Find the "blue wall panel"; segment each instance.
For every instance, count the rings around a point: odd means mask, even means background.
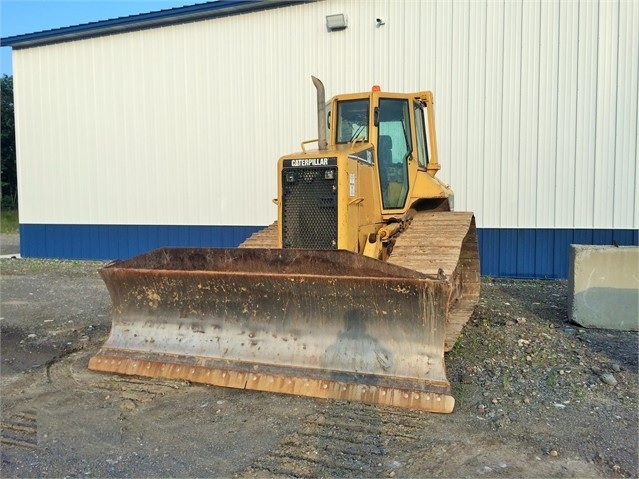
[[[516,269],[515,276],[525,275],[525,272],[536,270],[537,244],[537,230],[523,229],[525,230],[517,230],[517,246]]]
[[[555,257],[554,252],[554,244],[552,235],[547,234],[547,230],[535,230],[535,238],[536,250],[534,266],[534,270],[537,277],[553,277],[555,270],[555,266],[554,261]]]
[[[518,253],[517,230],[501,230],[498,235],[499,239],[498,263],[501,276],[510,276],[508,277],[516,276],[517,269],[516,268],[516,261]]]
[[[163,246],[188,247],[235,247],[262,226],[196,226],[122,225],[60,225],[22,224],[20,228],[21,256],[26,257],[106,260],[125,259]],[[478,236],[482,275],[498,277],[541,278],[568,278],[569,244],[621,245],[639,245],[639,235],[637,230],[542,229],[478,229]]]
[[[235,247],[244,239],[263,227],[255,226],[196,226],[120,225],[59,225],[21,224],[20,229],[20,242],[21,256],[26,257],[107,260],[124,259],[161,247],[169,246],[178,247]]]
[[[551,235],[553,244],[552,252],[553,258],[553,273],[549,278],[567,278],[568,274],[568,259],[569,245],[576,242],[573,238],[573,230],[554,230]],[[577,239],[577,243],[584,244],[580,243]]]
[[[498,230],[492,229],[478,229],[478,241],[479,245],[480,259],[484,257],[491,258],[494,264],[492,269],[497,270],[499,269],[499,264],[500,250]],[[483,263],[481,268],[483,269]],[[485,274],[483,270],[482,274]]]
[[[637,230],[544,229],[478,229],[478,236],[481,265],[481,274],[485,276],[524,278],[552,278],[565,279],[568,275],[570,244],[635,246],[639,245],[639,235]]]

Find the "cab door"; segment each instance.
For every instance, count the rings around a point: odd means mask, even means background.
[[[404,209],[409,190],[408,162],[412,152],[412,145],[409,101],[404,98],[379,98],[377,116],[378,122],[377,127],[377,145],[379,176],[383,210]]]

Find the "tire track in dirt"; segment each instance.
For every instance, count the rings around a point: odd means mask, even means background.
[[[35,449],[38,447],[37,442],[37,424],[36,415],[31,412],[18,412],[5,419],[4,416],[0,422],[0,442],[4,447],[9,446],[31,449]]]
[[[153,378],[141,378],[129,376],[107,375],[88,370],[86,365],[93,350],[77,349],[48,363],[46,369],[47,381],[58,390],[65,390],[71,387],[77,389],[82,383],[85,391],[105,391],[106,397],[117,396],[122,410],[132,410],[142,403],[147,403],[159,396],[163,396],[190,384],[186,381],[176,381]]]
[[[235,476],[240,478],[270,475],[278,476],[309,477],[325,476],[334,477],[377,477],[390,474],[399,465],[394,458],[393,451],[401,450],[420,438],[422,427],[423,416],[418,412],[377,407],[365,404],[339,402],[331,401],[321,412],[311,415],[302,424],[299,430],[285,438],[272,452],[256,459],[250,467]]]

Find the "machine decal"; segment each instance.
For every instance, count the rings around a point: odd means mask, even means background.
[[[311,158],[284,160],[284,167],[307,167],[311,166],[315,167],[322,166],[337,166],[337,158],[331,157],[326,157],[324,158]]]

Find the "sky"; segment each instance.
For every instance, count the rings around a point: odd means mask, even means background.
[[[126,16],[201,3],[205,3],[205,0],[0,0],[0,37],[6,37],[30,33]],[[12,75],[11,47],[1,47],[1,68],[0,75]]]

